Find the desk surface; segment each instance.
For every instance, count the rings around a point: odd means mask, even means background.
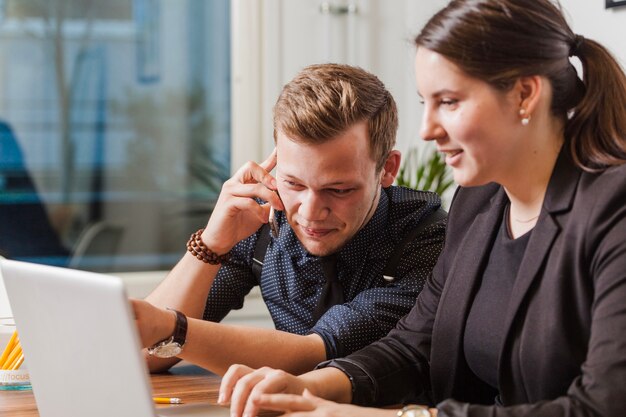
[[[220,378],[206,371],[191,365],[174,367],[170,373],[155,375],[151,375],[151,381],[153,389],[153,396],[166,397],[178,397],[186,404],[208,402],[216,404],[219,388]],[[13,417],[39,417],[32,389],[27,391],[0,391],[0,416]]]

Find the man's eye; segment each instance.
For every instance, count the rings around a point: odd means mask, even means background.
[[[331,192],[337,195],[346,195],[353,191],[355,189],[330,189]]]

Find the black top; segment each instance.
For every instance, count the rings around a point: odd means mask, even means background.
[[[531,231],[516,239],[511,239],[507,224],[508,206],[503,218],[478,290],[475,297],[467,319],[464,335],[464,353],[469,367],[478,378],[493,388],[498,389],[498,364],[500,352],[505,335],[505,318],[507,314],[509,302],[516,276],[529,240]]]

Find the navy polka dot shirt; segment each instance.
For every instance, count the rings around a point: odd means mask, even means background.
[[[443,245],[446,221],[436,223],[428,227],[415,239],[407,244],[397,268],[397,278],[392,282],[384,281],[382,273],[388,259],[402,239],[419,225],[422,218],[439,208],[440,200],[437,194],[393,186],[383,189],[377,209],[368,223],[340,250],[337,264],[338,278],[344,290],[345,303],[333,306],[315,323],[313,315],[325,282],[319,257],[309,254],[300,243],[281,211],[276,213],[280,229],[278,238],[272,238],[268,247],[260,280],[256,279],[252,272],[252,259],[259,232],[240,242],[233,248],[231,260],[220,268],[208,297],[204,314],[204,320],[221,321],[230,310],[242,308],[245,295],[258,284],[276,329],[301,335],[316,333],[324,340],[328,359],[345,356],[385,336],[411,308],[436,262]]]

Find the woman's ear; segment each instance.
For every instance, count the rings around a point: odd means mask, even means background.
[[[545,79],[540,76],[536,75],[534,76],[527,76],[519,78],[514,87],[514,92],[519,103],[519,109],[523,110],[523,114],[528,115],[532,115],[537,109],[541,98]]]
[[[400,167],[401,159],[401,155],[400,151],[396,150],[392,150],[388,156],[382,169],[380,184],[385,188],[391,186],[395,180]]]

